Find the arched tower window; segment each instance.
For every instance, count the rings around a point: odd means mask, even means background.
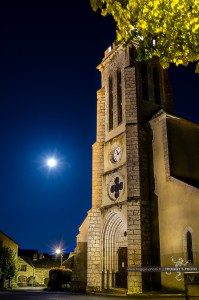
[[[109,131],[113,129],[113,80],[111,75],[109,78]]]
[[[137,52],[134,46],[133,46],[129,48],[129,52],[130,64],[134,65],[135,63],[135,61],[137,57]]]
[[[191,226],[186,226],[183,233],[183,245],[184,259],[185,259],[191,262],[191,263],[195,262],[196,258],[196,248],[195,235],[194,231]]]
[[[153,71],[153,79],[154,89],[154,93],[155,103],[157,104],[161,104],[160,89],[159,74],[157,68],[154,68]]]
[[[118,70],[117,73],[117,110],[118,116],[117,114],[118,118],[118,124],[121,124],[122,122],[123,117],[122,112],[122,85],[121,74],[121,70]]]
[[[142,89],[142,99],[146,101],[149,101],[148,85],[148,78],[147,67],[145,63],[142,63],[141,66],[141,73]]]
[[[187,231],[186,237],[187,247],[187,258],[192,264],[193,262],[193,254],[192,239],[192,233],[191,235],[190,231]]]

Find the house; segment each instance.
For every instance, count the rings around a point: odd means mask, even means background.
[[[54,255],[39,253],[38,250],[20,249],[19,250],[19,259],[18,257],[19,267],[17,279],[17,284],[20,286],[34,286],[32,285],[46,286],[48,282],[50,269],[56,267],[60,267],[60,257],[58,257]],[[63,254],[65,260],[68,256],[68,254]]]
[[[18,243],[14,241],[14,240],[4,233],[5,232],[0,231],[0,247],[8,247],[14,251],[16,254],[16,258],[18,255]]]

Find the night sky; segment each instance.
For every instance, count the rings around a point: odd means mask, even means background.
[[[67,252],[73,250],[78,229],[91,206],[91,169],[92,145],[95,141],[96,125],[96,92],[100,87],[100,74],[96,67],[102,59],[104,52],[115,39],[115,26],[111,17],[105,18],[91,11],[89,0],[61,1],[1,1],[0,8],[0,135],[1,142],[0,157],[0,229],[18,243],[20,248],[31,249],[37,249],[41,252],[47,252],[52,253],[54,248],[60,245]],[[198,92],[199,76],[194,73],[194,65],[187,68],[181,67],[177,68],[171,67],[170,74],[174,87],[175,113],[199,123],[199,96]],[[58,167],[50,170],[45,163],[47,156],[56,156],[58,160]]]

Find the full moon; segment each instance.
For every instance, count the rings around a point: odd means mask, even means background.
[[[47,165],[51,168],[55,167],[57,164],[57,160],[54,158],[49,158],[47,161]]]

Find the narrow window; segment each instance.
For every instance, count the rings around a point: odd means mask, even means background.
[[[117,104],[118,120],[118,125],[122,123],[122,117],[123,119],[122,112],[122,85],[121,76],[121,72],[119,69],[117,72]]]
[[[25,271],[26,273],[27,267],[26,265],[25,265],[20,265],[19,271]]]
[[[148,77],[146,64],[142,63],[141,66],[141,72],[142,88],[142,99],[146,101],[149,101],[148,85]]]
[[[159,75],[158,71],[155,67],[153,71],[153,75],[154,91],[155,103],[157,104],[161,104],[160,93]]]
[[[189,230],[186,235],[187,243],[187,256],[188,262],[189,260],[192,264],[193,262],[193,255],[192,240],[192,236]]]
[[[137,57],[137,53],[135,48],[133,47],[132,46],[129,50],[130,64],[134,65]]]
[[[113,129],[113,80],[111,76],[109,78],[109,131]]]

